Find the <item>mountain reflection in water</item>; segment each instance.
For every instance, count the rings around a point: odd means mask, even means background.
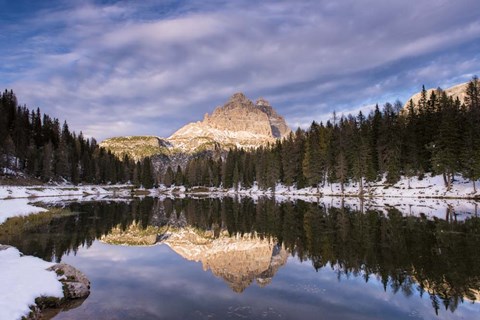
[[[462,220],[430,218],[424,215],[411,216],[391,207],[380,210],[355,211],[347,206],[332,207],[324,204],[299,201],[277,202],[273,199],[228,198],[220,199],[161,199],[145,198],[124,202],[106,202],[72,203],[68,207],[74,214],[46,219],[43,223],[21,224],[12,220],[0,227],[0,243],[12,245],[24,253],[59,262],[63,256],[75,253],[82,247],[90,247],[97,239],[114,244],[150,245],[162,242],[187,260],[201,262],[204,270],[211,270],[212,274],[224,280],[233,291],[241,293],[254,282],[262,286],[268,285],[290,256],[311,263],[316,271],[332,269],[338,279],[361,278],[366,282],[377,279],[385,291],[400,292],[406,296],[428,296],[436,314],[443,308],[454,312],[465,301],[479,300],[480,278],[480,219],[473,214]]]

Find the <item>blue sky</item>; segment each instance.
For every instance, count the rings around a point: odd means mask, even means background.
[[[367,110],[374,104],[399,99],[403,102],[424,85],[428,87],[445,87],[468,80],[475,74],[480,75],[480,5],[477,0],[424,0],[264,1],[100,1],[56,0],[52,1],[0,0],[0,89],[14,89],[21,103],[69,122],[71,128],[101,140],[110,136],[147,134],[167,137],[187,122],[201,120],[204,114],[223,104],[234,92],[243,92],[253,100],[263,96],[283,115],[292,128],[308,126],[312,120],[326,121],[334,110],[339,114]]]

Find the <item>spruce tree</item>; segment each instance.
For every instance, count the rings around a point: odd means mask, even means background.
[[[149,189],[153,188],[154,181],[153,176],[153,174],[151,160],[149,157],[147,157],[143,159],[142,164],[142,177],[141,181],[144,188]]]
[[[167,170],[164,177],[163,182],[166,187],[171,187],[174,183],[175,178],[174,173],[171,167],[172,166],[168,166]]]
[[[182,169],[179,164],[177,167],[176,173],[175,171],[174,183],[176,186],[180,186],[184,185],[184,177],[182,171]]]

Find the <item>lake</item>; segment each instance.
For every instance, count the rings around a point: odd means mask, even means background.
[[[480,299],[480,219],[475,212],[454,212],[447,206],[442,215],[416,214],[391,206],[359,208],[340,202],[285,200],[262,198],[147,198],[140,199],[112,199],[84,202],[63,202],[52,205],[68,208],[67,214],[36,220],[26,225],[9,224],[8,229],[0,229],[0,243],[13,245],[25,254],[32,255],[51,261],[61,261],[72,265],[85,273],[92,283],[91,294],[88,298],[57,314],[53,319],[408,319],[476,319],[480,313],[480,304],[474,301]]]

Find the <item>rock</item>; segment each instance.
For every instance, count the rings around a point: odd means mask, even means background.
[[[277,139],[286,137],[291,131],[287,125],[283,117],[277,114],[268,101],[260,97],[255,104],[242,93],[236,93],[222,106],[215,109],[211,115],[205,114],[203,121],[188,124],[177,131],[167,139],[173,145],[185,152],[199,151],[200,150],[227,149],[234,146],[245,148],[254,148],[274,142]]]
[[[67,264],[59,263],[46,270],[54,271],[60,276],[60,280],[63,284],[64,288],[64,299],[68,300],[73,299],[86,298],[90,293],[90,282],[84,274],[75,268]]]
[[[272,135],[276,138],[284,138],[290,134],[291,130],[287,125],[283,117],[277,114],[273,108],[268,101],[260,97],[255,104],[257,108],[261,110],[268,115],[269,120],[272,132]]]
[[[60,281],[63,285],[63,289],[64,297],[61,299],[53,297],[43,296],[35,299],[35,305],[31,306],[30,305],[31,313],[24,318],[30,320],[51,319],[60,312],[73,309],[79,307],[90,294],[90,282],[84,274],[72,266],[62,263],[56,264],[47,269],[49,271],[55,271]]]

